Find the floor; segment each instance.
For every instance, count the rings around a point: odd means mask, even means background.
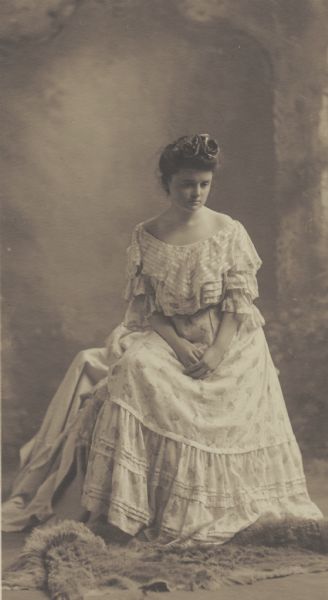
[[[195,600],[309,600],[328,600],[328,572],[326,573],[297,575],[284,578],[259,582],[248,586],[223,586],[218,592],[199,592],[194,594]],[[307,477],[309,492],[312,498],[327,517],[328,515],[328,464],[323,461],[317,460],[304,464]],[[24,542],[24,534],[18,533],[2,534],[2,565],[3,569],[15,560]],[[43,600],[47,598],[46,594],[34,590],[30,591],[4,591],[2,595],[3,600]],[[88,596],[94,600],[141,600],[144,596],[129,592],[116,590],[105,594]],[[191,592],[173,592],[168,594],[162,592],[160,596],[161,600],[191,600]],[[147,593],[147,600],[159,600],[158,593]]]

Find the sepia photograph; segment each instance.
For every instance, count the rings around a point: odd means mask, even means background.
[[[304,600],[326,600],[328,585],[328,0],[2,0],[0,4],[1,241],[2,322],[1,350],[1,547],[2,597],[6,600]]]

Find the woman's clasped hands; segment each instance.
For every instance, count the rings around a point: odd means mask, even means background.
[[[224,354],[215,346],[208,346],[205,350],[198,347],[190,341],[181,339],[179,346],[176,350],[176,353],[180,361],[185,367],[184,373],[192,378],[197,379],[205,378],[215,371],[222,360]]]

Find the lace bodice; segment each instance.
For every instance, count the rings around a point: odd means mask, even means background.
[[[224,226],[209,238],[185,245],[175,245],[159,240],[146,230],[143,223],[138,224],[133,231],[131,243],[127,251],[127,283],[124,298],[129,302],[124,322],[129,325],[147,326],[149,316],[155,311],[162,312],[165,316],[184,315],[193,315],[207,307],[221,304],[221,310],[251,315],[258,311],[251,302],[259,295],[256,274],[262,262],[244,226],[237,220],[226,215]]]

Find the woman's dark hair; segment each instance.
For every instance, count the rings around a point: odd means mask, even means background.
[[[180,169],[187,168],[206,171],[214,171],[217,167],[220,150],[217,142],[207,134],[196,134],[188,136],[183,136],[179,138],[174,142],[166,146],[161,155],[159,161],[159,166],[161,181],[166,192],[169,193],[169,183],[172,176],[177,173]]]

